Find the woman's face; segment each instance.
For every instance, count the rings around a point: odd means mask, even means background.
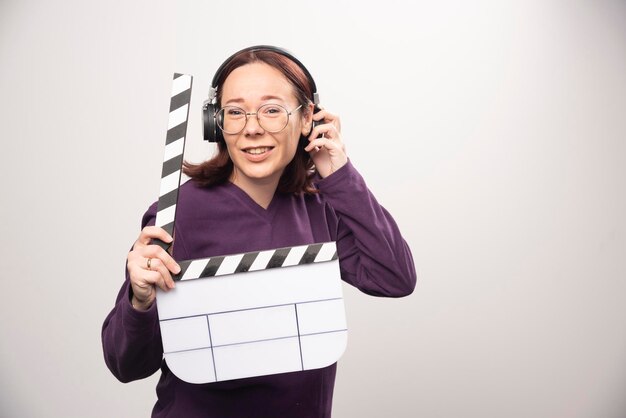
[[[282,131],[273,133],[265,131],[259,124],[256,116],[250,115],[244,129],[238,134],[224,134],[225,143],[234,165],[231,181],[238,185],[277,184],[284,169],[294,157],[298,145],[300,134],[307,134],[310,126],[310,118],[305,118],[302,108],[292,113],[287,125]],[[237,68],[229,74],[222,87],[221,107],[236,106],[247,112],[256,112],[259,107],[266,104],[278,104],[291,111],[299,106],[292,86],[284,75],[274,68],[264,63],[251,63]]]

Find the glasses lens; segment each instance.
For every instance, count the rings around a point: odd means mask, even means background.
[[[289,116],[287,111],[284,107],[274,104],[267,104],[262,106],[258,110],[257,115],[259,123],[264,130],[270,132],[278,132],[284,129],[287,125]]]
[[[226,133],[231,134],[235,134],[241,132],[245,126],[246,122],[246,115],[243,109],[233,106],[226,106],[218,111],[216,115],[217,123],[220,128]]]

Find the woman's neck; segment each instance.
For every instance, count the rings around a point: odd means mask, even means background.
[[[273,198],[278,185],[279,177],[275,179],[271,178],[267,179],[252,179],[242,175],[237,175],[235,170],[231,176],[230,181],[241,189],[254,201],[266,210]]]

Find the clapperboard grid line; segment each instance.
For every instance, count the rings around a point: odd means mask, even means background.
[[[215,355],[213,347],[213,340],[211,334],[211,330],[209,318],[209,315],[206,315],[206,319],[209,338],[209,342],[211,350],[211,356],[213,368],[214,375],[217,381],[217,370],[215,358]]]
[[[203,314],[178,317],[159,320],[162,322],[184,319],[202,317],[206,318],[209,341],[209,345],[197,347],[189,349],[167,351],[163,354],[173,354],[210,349],[213,362],[213,368],[216,381],[218,376],[214,354],[214,350],[219,348],[232,346],[252,344],[256,343],[280,340],[297,337],[300,354],[300,361],[302,370],[305,370],[302,349],[302,343],[301,338],[308,336],[346,332],[347,328],[303,334],[301,333],[298,318],[298,305],[339,300],[343,298],[329,298],[331,299],[313,300],[309,300],[302,302],[298,302],[286,304],[256,307]],[[288,335],[279,337],[254,340],[249,340],[242,342],[231,343],[216,345],[213,344],[211,332],[210,317],[216,315],[279,307],[284,306],[294,306],[295,320],[297,331],[296,335]]]

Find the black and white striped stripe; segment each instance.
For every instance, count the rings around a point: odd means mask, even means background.
[[[192,75],[175,73],[173,79],[168,126],[166,139],[156,220],[155,225],[164,228],[170,235],[173,235],[174,225],[183,158],[192,84]]]
[[[202,259],[182,261],[178,263],[181,268],[181,272],[173,278],[177,281],[188,280],[253,271],[331,261],[337,259],[336,242],[331,242],[291,247],[223,256],[219,256]]]

